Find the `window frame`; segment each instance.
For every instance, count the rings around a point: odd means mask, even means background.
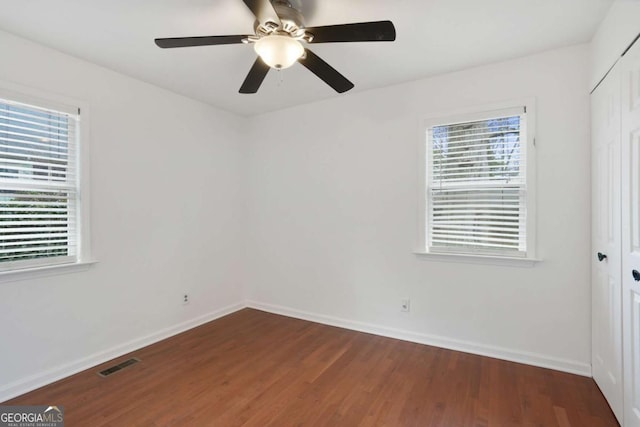
[[[419,127],[419,197],[417,247],[414,253],[427,259],[444,261],[518,266],[531,267],[541,260],[537,258],[537,235],[536,226],[537,222],[536,189],[536,103],[534,97],[460,109],[436,114],[424,115],[418,119]],[[521,141],[522,147],[526,153],[524,166],[526,219],[526,253],[522,254],[506,254],[499,251],[476,251],[472,249],[439,248],[438,250],[429,250],[429,216],[430,212],[428,190],[429,192],[429,176],[431,169],[429,129],[435,126],[476,121],[490,119],[505,113],[512,113],[518,109],[526,111],[526,133]]]
[[[90,201],[89,197],[90,181],[89,171],[90,151],[90,110],[86,102],[37,89],[31,88],[5,81],[0,81],[0,98],[15,102],[72,114],[80,112],[80,118],[77,122],[76,133],[76,163],[77,167],[76,182],[76,226],[77,244],[75,259],[67,260],[56,260],[56,262],[46,262],[46,258],[40,258],[36,262],[19,265],[15,267],[0,271],[0,282],[12,281],[85,270],[96,261],[91,258],[90,217]]]

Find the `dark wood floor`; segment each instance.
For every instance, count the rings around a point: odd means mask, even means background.
[[[619,425],[592,379],[540,368],[385,338],[246,309],[120,358],[116,362],[132,357],[140,358],[141,362],[103,379],[95,373],[115,363],[107,363],[9,401],[4,404],[64,405],[66,426],[166,426],[348,426],[551,426],[602,427]]]

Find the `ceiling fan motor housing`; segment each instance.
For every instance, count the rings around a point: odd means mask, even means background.
[[[287,33],[294,37],[303,37],[305,25],[303,16],[299,8],[294,7],[290,1],[286,0],[273,0],[272,4],[281,22],[281,29]]]

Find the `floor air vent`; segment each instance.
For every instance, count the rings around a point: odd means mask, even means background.
[[[123,369],[139,362],[141,361],[137,358],[132,358],[118,364],[108,368],[99,372],[98,371],[98,375],[102,377],[106,377],[115,373]]]

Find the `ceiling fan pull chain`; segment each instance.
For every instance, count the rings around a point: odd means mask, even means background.
[[[278,85],[276,86],[280,87],[283,85],[284,81],[284,76],[281,70],[279,69],[277,70],[278,80]]]

